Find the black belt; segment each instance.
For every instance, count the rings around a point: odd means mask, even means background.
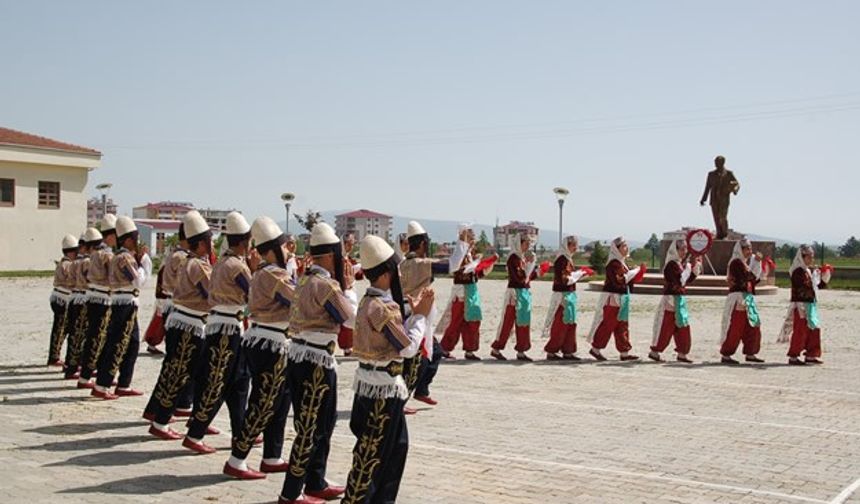
[[[255,322],[251,324],[251,328],[258,328],[284,334],[286,337],[288,329],[284,328],[284,329]]]
[[[134,296],[135,297],[139,297],[140,292],[139,289],[134,289],[130,291],[128,290],[117,290],[112,292],[112,294],[130,294]]]
[[[181,314],[201,321],[206,324],[208,318],[208,314],[199,315],[195,314],[189,313],[174,305],[171,310]]]
[[[318,349],[326,351],[329,355],[333,355],[335,351],[336,346],[334,341],[326,345],[321,345],[312,343],[302,339],[293,338],[291,341],[294,343],[304,345],[309,347]]]
[[[244,311],[238,311],[234,313],[230,313],[214,310],[210,310],[210,315],[217,315],[229,318],[234,318],[238,321],[242,322],[245,318]]]
[[[403,371],[403,363],[398,361],[392,361],[385,366],[375,366],[371,364],[365,363],[359,363],[359,367],[366,370],[386,372],[393,377],[402,375]]]
[[[91,290],[95,292],[107,295],[110,295],[112,291],[108,290],[101,289],[94,287],[89,287],[89,290]]]

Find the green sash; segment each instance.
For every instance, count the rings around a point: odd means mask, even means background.
[[[629,321],[630,307],[631,296],[628,289],[627,293],[621,295],[620,309],[618,317],[619,321]]]
[[[680,295],[674,295],[675,309],[675,321],[676,327],[680,328],[689,327],[689,314],[686,296]]]
[[[817,306],[817,302],[813,301],[814,302],[806,303],[806,307],[807,311],[806,316],[808,328],[813,330],[819,328],[819,318]]]
[[[750,293],[745,293],[744,298],[746,305],[746,309],[748,321],[751,327],[756,327],[760,326],[760,318],[755,299],[754,295]]]
[[[464,316],[465,320],[470,322],[475,321],[482,321],[482,316],[481,303],[476,283],[464,284],[465,298],[464,302],[465,306],[465,312]]]
[[[532,297],[529,289],[519,288],[515,289],[516,297],[516,325],[521,326],[530,326],[532,301]]]
[[[563,296],[564,307],[563,316],[563,322],[566,324],[572,324],[577,322],[577,296],[576,292],[566,292]]]

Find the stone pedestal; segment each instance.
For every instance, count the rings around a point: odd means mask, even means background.
[[[727,240],[714,240],[711,249],[707,255],[707,260],[703,260],[703,274],[726,276],[728,264],[731,257],[736,241],[744,238],[743,234],[731,231]],[[660,264],[662,265],[667,250],[671,243],[672,239],[678,239],[686,236],[686,229],[679,231],[666,232],[660,245]],[[764,256],[774,258],[776,251],[776,244],[772,241],[756,241],[752,240],[753,253],[760,253]],[[762,282],[765,285],[775,285],[775,272],[771,271]]]

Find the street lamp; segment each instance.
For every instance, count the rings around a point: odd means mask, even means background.
[[[284,203],[286,212],[285,231],[286,234],[290,234],[289,233],[290,207],[296,196],[292,193],[286,192],[281,195],[281,199]]]
[[[563,240],[563,214],[562,212],[565,199],[569,193],[568,189],[561,187],[555,187],[553,191],[557,198],[559,207],[559,249],[562,249],[564,247]]]
[[[100,183],[95,188],[101,192],[103,218],[108,213],[107,208],[107,194],[112,187],[112,183]]]

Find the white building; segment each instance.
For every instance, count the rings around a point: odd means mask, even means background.
[[[365,209],[361,209],[335,216],[335,230],[338,236],[342,236],[348,232],[353,232],[357,243],[366,235],[376,235],[390,242],[392,238],[393,230],[393,220],[391,216]]]
[[[71,234],[77,237],[85,230],[87,223],[87,198],[85,193],[89,172],[99,167],[102,155],[99,151],[5,128],[0,128],[0,271],[29,270],[50,270],[54,268],[54,261],[61,256],[60,243],[64,235]]]

